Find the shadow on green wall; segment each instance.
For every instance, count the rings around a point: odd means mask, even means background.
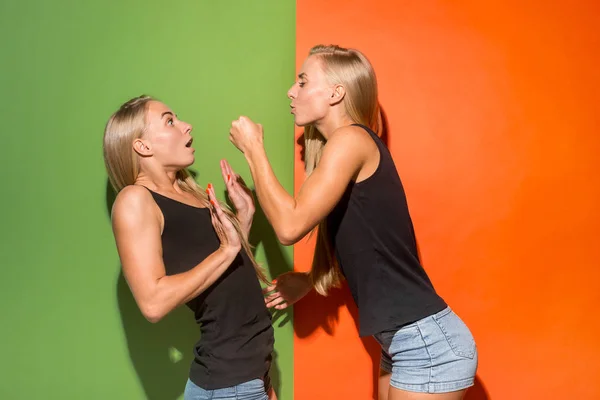
[[[178,399],[183,393],[188,376],[195,342],[199,339],[200,333],[192,312],[185,307],[178,307],[156,324],[149,323],[141,314],[120,268],[116,283],[116,292],[119,310],[131,360],[148,400],[165,400]],[[260,242],[263,246],[270,276],[275,276],[292,269],[287,261],[274,233],[258,203],[250,235],[250,242],[256,247]],[[272,383],[276,393],[280,393],[281,382],[277,354],[274,350],[271,372]],[[287,310],[283,312],[279,311],[273,314],[273,323],[280,327],[291,321],[291,314]],[[109,218],[116,195],[107,178],[106,185],[106,205]]]

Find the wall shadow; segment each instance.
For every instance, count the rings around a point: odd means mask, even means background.
[[[490,400],[491,398],[479,376],[476,374],[474,385],[473,387],[469,388],[463,400]]]
[[[322,329],[329,335],[333,335],[339,320],[340,307],[347,307],[353,319],[357,337],[358,335],[358,309],[345,283],[341,288],[331,290],[327,297],[320,296],[315,291],[311,291],[306,297],[294,305],[294,332],[300,338],[307,338],[318,329]],[[377,399],[377,393],[381,347],[372,337],[361,338],[362,345],[369,355],[372,363],[371,375],[373,391],[373,399]],[[388,146],[389,132],[387,118],[384,112],[381,108],[381,127],[380,137],[387,147]],[[296,140],[301,161],[305,163],[305,145],[303,132]]]
[[[253,253],[256,257],[256,249],[259,244],[263,246],[267,268],[266,269],[268,276],[275,278],[281,274],[292,270],[292,265],[287,259],[272,227],[257,200],[255,190],[251,189],[252,195],[254,199],[256,208],[251,229],[249,235],[249,242],[253,247]],[[278,361],[278,355],[276,349],[274,349],[270,373],[271,383],[276,393],[280,396],[281,390],[281,371]],[[284,310],[271,310],[273,325],[281,328],[291,322],[293,314],[292,308],[288,308]],[[231,209],[234,209],[225,190],[224,198]]]
[[[353,319],[357,336],[359,330],[358,309],[345,283],[342,288],[332,290],[329,296],[325,297],[320,296],[313,291],[294,306],[294,331],[299,338],[307,338],[318,329],[322,329],[329,335],[333,335],[339,319],[339,309],[346,306]],[[372,366],[371,375],[373,391],[373,399],[377,399],[381,346],[371,337],[361,338],[362,345],[371,358]],[[390,132],[388,119],[384,109],[380,104],[381,116],[381,129],[379,136],[385,145],[389,147]],[[468,391],[466,399],[471,400],[487,400],[481,381],[477,379],[475,387]],[[305,148],[304,137],[302,133],[296,140],[301,161],[305,162]]]
[[[131,361],[148,400],[166,400],[177,399],[183,394],[193,356],[193,346],[200,336],[200,331],[192,313],[185,305],[174,310],[156,324],[149,323],[141,313],[119,266],[119,272],[116,279],[116,292],[119,311]],[[269,273],[273,277],[290,270],[291,266],[279,244],[276,237],[261,208],[257,203],[253,224],[249,237],[250,243],[256,246],[260,243],[263,245]],[[281,392],[281,373],[278,363],[278,355],[274,350],[271,371],[271,382],[277,394]],[[273,312],[273,323],[281,327],[291,322],[292,310],[288,310]],[[107,178],[106,183],[106,209],[109,220],[116,195]],[[196,178],[197,172],[190,170],[192,176]]]
[[[130,290],[119,265],[119,272],[116,279],[116,294],[123,330],[126,340],[131,361],[147,399],[152,400],[169,400],[179,398],[183,393],[189,373],[189,368],[192,361],[193,347],[199,336],[199,329],[190,310],[185,307],[180,307],[174,310],[156,324],[149,323],[141,313]],[[107,179],[106,186],[106,205],[109,218],[116,195]]]
[[[358,335],[358,310],[354,301],[346,284],[341,288],[331,290],[330,294],[326,297],[318,295],[315,291],[311,291],[308,295],[299,302],[294,305],[294,331],[299,338],[307,338],[319,328],[326,332],[329,335],[333,335],[339,320],[339,316],[340,308],[346,306],[353,319],[357,337]],[[379,367],[381,348],[377,342],[371,337],[361,338],[362,345],[369,355],[372,363],[371,376],[373,388],[373,399],[377,399],[377,389],[379,373]]]

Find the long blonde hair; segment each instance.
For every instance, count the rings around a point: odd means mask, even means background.
[[[359,50],[342,48],[336,45],[317,45],[310,50],[309,55],[318,57],[329,84],[339,84],[344,86],[346,92],[342,101],[347,115],[356,123],[365,125],[379,135],[382,128],[382,122],[378,99],[377,81],[373,67],[366,57]],[[326,219],[318,224],[317,240],[311,273],[312,284],[317,292],[322,295],[326,295],[331,287],[339,287],[343,278],[334,254],[335,250],[327,231]],[[306,176],[310,175],[319,163],[326,141],[322,134],[312,125],[306,127],[304,132],[305,146],[305,166]]]
[[[127,186],[135,183],[140,172],[139,157],[133,149],[133,142],[144,135],[147,125],[146,116],[149,102],[156,100],[149,96],[144,95],[132,99],[123,104],[110,118],[106,126],[103,139],[103,148],[104,160],[110,182],[117,193]],[[226,216],[235,228],[240,238],[242,246],[253,265],[259,279],[265,283],[269,284],[264,271],[258,264],[253,256],[251,247],[245,234],[241,228],[239,221],[235,215],[225,203],[219,203]],[[176,183],[181,190],[191,194],[198,199],[204,207],[210,207],[208,196],[205,192],[196,182],[187,169],[181,169],[176,174]],[[220,222],[216,219],[217,229],[222,229]]]

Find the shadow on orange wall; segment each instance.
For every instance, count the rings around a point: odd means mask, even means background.
[[[466,397],[523,400],[566,398],[588,400],[600,398],[599,370],[600,347],[596,336],[600,323],[592,317],[600,298],[599,280],[600,170],[600,118],[599,29],[600,2],[592,1],[493,0],[482,2],[407,1],[297,0],[297,64],[298,68],[313,45],[332,43],[361,49],[373,63],[379,83],[379,98],[389,118],[388,144],[404,185],[424,267],[437,290],[472,330],[479,349],[478,385]],[[304,334],[295,338],[295,400],[321,398],[363,400],[372,396],[373,353],[357,336],[352,308],[341,298],[326,306],[320,299],[297,305],[296,326]],[[321,308],[336,308],[337,321],[329,334],[319,327],[312,332],[301,325],[324,312]],[[294,269],[303,271],[311,267],[312,245],[304,242],[295,246]],[[304,180],[302,162],[295,162],[296,191]]]

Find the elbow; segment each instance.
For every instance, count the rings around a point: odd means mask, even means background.
[[[277,232],[277,237],[280,243],[285,246],[290,246],[298,242],[302,237],[302,236],[298,234],[295,230],[291,229],[285,229]]]
[[[159,322],[164,316],[165,315],[152,315],[144,314],[145,318],[151,323],[155,324]]]
[[[157,323],[165,317],[167,313],[162,309],[156,305],[152,305],[148,304],[140,307],[142,313],[145,319],[152,323]]]

